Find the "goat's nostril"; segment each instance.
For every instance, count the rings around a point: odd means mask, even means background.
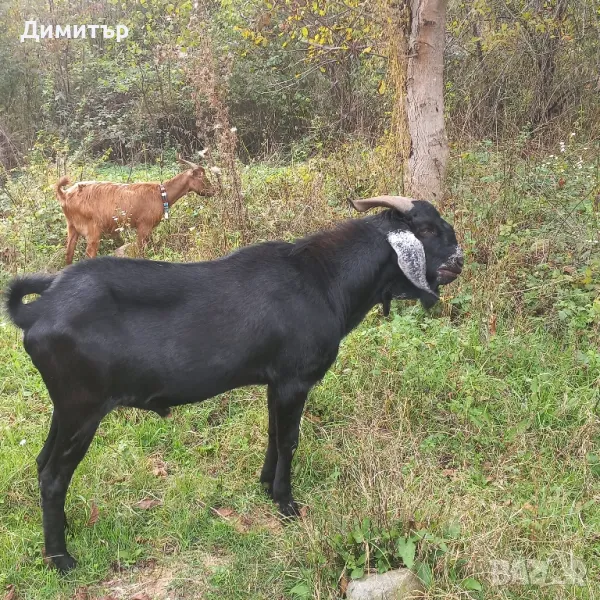
[[[464,259],[462,256],[458,256],[456,260],[456,264],[462,269],[462,268],[464,265]]]

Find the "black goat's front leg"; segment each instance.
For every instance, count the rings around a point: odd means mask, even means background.
[[[45,547],[45,555],[62,574],[76,567],[76,562],[68,552],[66,547],[65,532],[66,522],[64,510],[66,494],[74,471],[85,455],[99,424],[99,420],[90,420],[83,425],[76,428],[69,426],[68,421],[57,418],[56,426],[57,430],[51,452],[39,474],[39,481],[42,504]]]
[[[291,466],[294,453],[297,447],[301,417],[309,389],[313,386],[294,382],[273,389],[275,411],[277,460],[272,489],[273,500],[277,503],[281,514],[286,517],[294,517],[299,514],[298,507],[292,496],[291,477]]]

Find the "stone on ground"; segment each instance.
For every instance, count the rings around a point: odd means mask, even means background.
[[[409,569],[398,569],[381,574],[375,574],[367,575],[360,579],[351,581],[348,585],[346,595],[348,600],[408,600],[412,598],[418,598],[422,597],[424,590],[423,584]]]

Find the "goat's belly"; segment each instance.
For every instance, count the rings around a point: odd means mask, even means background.
[[[239,387],[266,383],[264,375],[257,371],[246,369],[236,371],[228,367],[217,368],[213,365],[196,365],[180,366],[166,365],[161,368],[157,366],[151,369],[136,369],[130,372],[126,380],[119,382],[120,378],[112,378],[116,385],[113,391],[114,396],[121,398],[120,404],[156,411],[156,408],[165,409],[169,407],[199,402]]]

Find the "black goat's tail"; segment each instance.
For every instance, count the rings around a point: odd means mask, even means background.
[[[36,302],[25,304],[22,301],[24,297],[30,294],[42,294],[53,282],[55,275],[35,275],[13,280],[9,285],[6,293],[7,299],[6,304],[9,315],[14,324],[20,328],[25,330],[29,329],[38,318],[38,309]]]

